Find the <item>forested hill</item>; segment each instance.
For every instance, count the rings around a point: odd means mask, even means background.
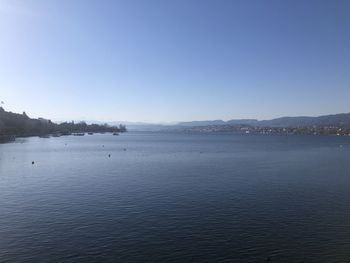
[[[118,126],[110,126],[106,124],[101,125],[95,124],[87,124],[84,122],[75,123],[73,122],[66,122],[58,124],[46,119],[41,118],[37,119],[32,118],[28,117],[26,113],[20,114],[5,111],[1,106],[0,109],[0,136],[37,136],[53,134],[58,133],[64,134],[87,132],[125,132],[126,130],[125,126],[122,125]]]

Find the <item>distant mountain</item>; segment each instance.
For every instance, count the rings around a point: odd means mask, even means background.
[[[350,113],[343,114],[327,115],[323,116],[315,117],[300,116],[302,117],[283,117],[269,120],[245,119],[234,119],[226,121],[220,120],[193,121],[176,123],[156,124],[140,122],[127,122],[123,121],[113,122],[108,122],[108,125],[115,126],[121,123],[122,124],[127,126],[129,131],[166,131],[183,130],[184,128],[191,127],[217,126],[222,125],[246,125],[260,127],[294,127],[329,126],[346,127],[350,127]],[[102,124],[105,122],[91,121],[85,121],[88,123],[98,123]]]
[[[324,115],[325,116],[311,117],[304,116],[296,117],[284,117],[268,120],[261,120],[261,121],[254,119],[241,119],[225,121],[221,120],[205,121],[200,121],[182,122],[177,125],[183,127],[205,126],[220,125],[245,125],[271,127],[299,127],[322,126],[331,126],[346,127],[350,127],[350,113],[342,113],[344,114]]]
[[[331,126],[346,127],[350,127],[350,113],[345,113],[343,114],[327,115],[316,117],[307,117],[303,116],[301,117],[285,117],[269,120],[259,121],[258,126],[281,127],[295,127],[318,126]]]
[[[163,131],[171,129],[171,128],[175,126],[171,125],[167,125],[157,124],[129,124],[128,126],[127,124],[128,130],[129,131]]]
[[[230,120],[225,123],[225,124],[236,125],[254,125],[252,126],[258,125],[259,121],[255,119],[239,119],[235,120]]]
[[[231,120],[227,121],[219,120],[197,121],[183,122],[178,123],[177,125],[179,126],[186,127],[201,126],[220,125],[228,125],[226,124],[235,125],[256,125],[258,122],[258,120],[254,119],[238,119],[236,120]]]
[[[217,125],[221,125],[228,124],[225,121],[221,120],[213,120],[209,121],[195,121],[185,122],[181,122],[176,125],[186,127],[197,126],[202,126]]]
[[[116,121],[117,122],[113,121],[114,122],[108,122],[109,125],[113,126],[121,124],[126,126],[128,127],[128,131],[161,131],[169,129],[169,127],[173,127],[176,123],[156,124],[152,123],[138,122]]]

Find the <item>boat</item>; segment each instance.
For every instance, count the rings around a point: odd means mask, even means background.
[[[88,135],[93,135],[93,132],[88,132]]]
[[[115,136],[120,134],[118,132],[114,132],[113,135]]]
[[[40,136],[38,137],[40,138],[50,138],[50,135],[42,135]]]
[[[84,133],[74,133],[73,136],[84,136],[86,134]]]

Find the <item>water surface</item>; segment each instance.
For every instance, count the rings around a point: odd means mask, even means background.
[[[240,262],[264,262],[268,256],[274,262],[350,262],[350,137],[214,134],[150,133],[129,133],[118,136],[108,134],[79,137],[65,137],[45,139],[33,138],[24,139],[14,143],[0,145],[0,262]]]

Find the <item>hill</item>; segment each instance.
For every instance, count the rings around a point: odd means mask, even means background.
[[[316,117],[284,117],[271,120],[263,121],[259,121],[259,126],[282,127],[305,127],[316,126],[320,127],[327,126],[350,127],[350,113],[342,113],[344,114],[327,115]]]
[[[262,127],[309,127],[313,126],[322,127],[327,126],[346,127],[350,127],[350,113],[343,113],[341,114],[327,115],[315,117],[302,116],[300,117],[284,117],[268,120],[261,120],[261,121],[254,119],[241,119],[225,121],[221,120],[205,121],[180,122],[177,126],[186,127],[202,126],[221,125],[248,125]]]
[[[21,114],[9,112],[5,111],[1,106],[0,109],[0,136],[2,136],[2,140],[6,140],[3,138],[12,138],[12,136],[20,137],[35,136],[41,136],[45,135],[58,133],[65,134],[75,133],[90,132],[123,132],[127,130],[124,125],[116,126],[110,126],[106,124],[87,124],[84,122],[75,123],[73,122],[65,122],[58,124],[46,119],[42,118],[35,119],[30,117],[24,112]]]

